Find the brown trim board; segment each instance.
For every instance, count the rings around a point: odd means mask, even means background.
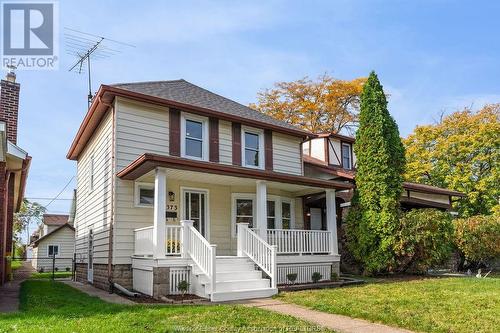
[[[301,185],[329,189],[338,189],[340,190],[353,188],[352,184],[344,182],[325,180],[307,177],[247,168],[237,166],[225,165],[210,162],[198,161],[182,158],[152,154],[143,154],[133,162],[117,174],[118,177],[125,180],[134,180],[141,176],[158,167],[186,170],[207,173],[271,181]]]

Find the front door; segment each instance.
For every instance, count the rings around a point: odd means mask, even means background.
[[[193,225],[204,237],[208,239],[207,222],[207,213],[208,209],[207,204],[207,192],[203,190],[198,190],[185,189],[183,192],[183,201],[184,213],[183,218],[186,220],[193,220]]]

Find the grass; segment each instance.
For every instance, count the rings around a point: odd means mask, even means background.
[[[23,283],[21,289],[21,312],[13,314],[0,314],[0,332],[121,332],[173,332],[177,331],[196,332],[202,331],[211,332],[276,332],[289,331],[298,332],[302,331],[313,332],[320,331],[317,327],[291,317],[273,313],[257,308],[249,308],[238,305],[159,305],[125,305],[109,304],[97,298],[89,296],[65,284],[48,280],[28,280]]]
[[[434,278],[418,280],[375,283],[352,287],[282,293],[277,297],[284,301],[301,305],[320,311],[350,316],[424,332],[498,332],[500,325],[500,279],[496,278],[477,279],[473,278]]]
[[[21,266],[22,268],[23,262],[19,260],[14,260],[12,261],[11,262],[11,270],[13,271],[19,269]]]
[[[52,272],[34,272],[36,273],[32,273],[31,278],[34,279],[51,279],[52,277]],[[55,279],[60,278],[65,278],[70,277],[72,276],[72,272],[60,271],[54,273],[54,277]]]

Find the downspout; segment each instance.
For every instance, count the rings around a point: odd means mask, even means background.
[[[111,164],[111,193],[110,221],[109,226],[108,249],[108,265],[107,269],[109,288],[110,293],[112,293],[114,288],[113,275],[112,267],[113,253],[113,246],[114,206],[114,202],[115,200],[114,195],[115,179],[114,175],[115,163],[114,164],[115,158],[115,109],[113,105],[102,101],[101,96],[98,96],[99,103],[101,103],[111,109],[112,113],[112,133]]]

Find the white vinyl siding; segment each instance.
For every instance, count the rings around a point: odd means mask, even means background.
[[[273,171],[298,175],[302,175],[301,146],[301,139],[299,138],[279,133],[273,132]]]
[[[33,267],[38,270],[43,267],[44,271],[48,271],[52,269],[52,262],[49,258],[49,246],[53,245],[58,247],[58,253],[56,256],[56,266],[59,271],[64,271],[68,268],[71,268],[75,242],[75,233],[70,227],[64,227],[39,242],[37,247],[33,249],[33,253],[34,259],[32,263]]]
[[[108,111],[85,148],[80,155],[77,164],[77,200],[75,220],[75,235],[77,262],[86,262],[88,253],[87,246],[87,240],[88,230],[92,229],[96,235],[96,240],[94,248],[95,263],[107,263],[108,249],[108,230],[110,218],[111,202],[111,175],[113,172],[111,162],[112,140],[112,113]],[[90,187],[91,183],[90,179],[91,159],[94,159],[94,187],[92,192]]]
[[[169,117],[168,108],[118,98],[115,108],[116,112],[116,170],[120,171],[144,153],[153,153],[163,155],[169,155]],[[116,178],[115,199],[115,208],[113,260],[113,264],[130,264],[134,246],[134,229],[153,225],[153,208],[135,207],[135,185],[133,181],[127,181]]]
[[[227,164],[232,165],[232,126],[231,122],[219,120],[219,160],[221,164]]]

